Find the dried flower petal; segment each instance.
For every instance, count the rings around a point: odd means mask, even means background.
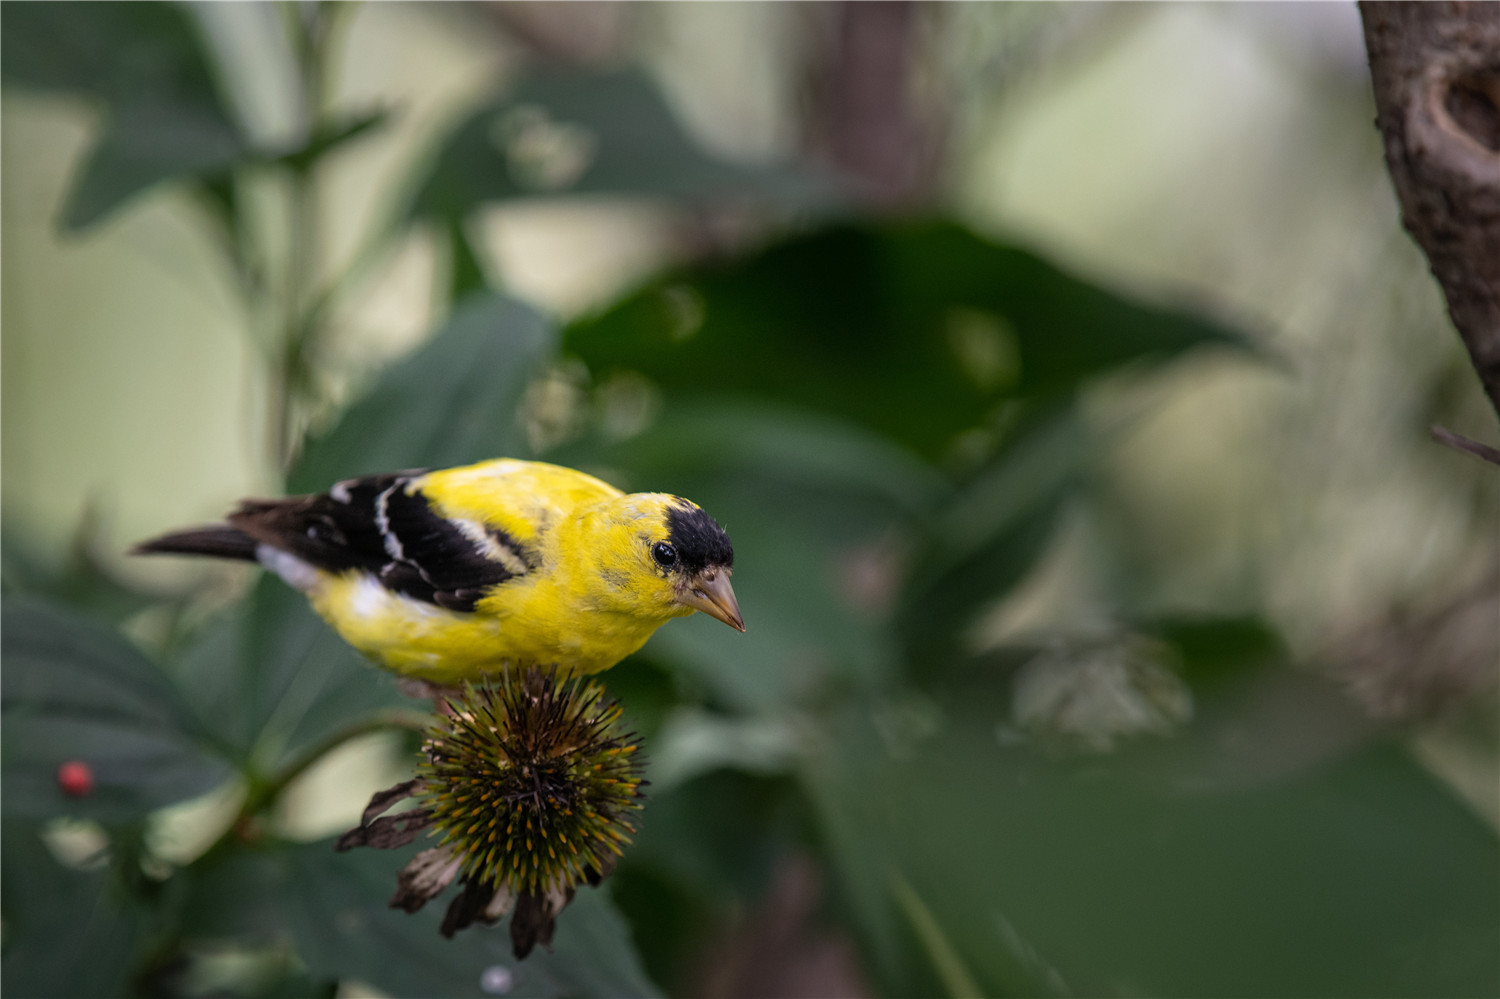
[[[555,919],[572,899],[577,889],[570,886],[554,888],[542,895],[530,894],[523,895],[517,903],[510,928],[513,950],[517,958],[524,958],[538,942],[550,948],[555,928]]]
[[[412,796],[420,788],[420,780],[413,779],[373,795],[362,814],[360,825],[342,835],[334,846],[339,853],[360,846],[388,849],[407,845],[415,840],[417,832],[432,824],[433,816],[430,810],[420,809],[382,818],[376,818],[400,801]]]
[[[458,873],[462,863],[444,848],[432,848],[421,852],[398,873],[398,890],[389,903],[392,908],[402,908],[409,913],[415,913],[427,902],[445,890]]]

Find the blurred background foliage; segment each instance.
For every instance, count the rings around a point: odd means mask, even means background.
[[[1425,441],[1432,420],[1486,439],[1494,426],[1385,180],[1352,5],[3,4],[4,990],[15,995],[1493,995],[1500,991],[1497,483],[1491,470]],[[346,475],[499,456],[537,457],[698,500],[732,531],[747,635],[698,618],[675,623],[604,679],[649,742],[652,791],[639,836],[613,879],[566,910],[553,949],[516,965],[497,930],[440,939],[435,916],[387,910],[397,858],[331,852],[370,792],[410,773],[417,706],[337,640],[284,585],[229,566],[127,562],[130,541],[219,514],[241,495],[317,490]],[[93,772],[90,794],[64,795],[57,768],[78,759]]]

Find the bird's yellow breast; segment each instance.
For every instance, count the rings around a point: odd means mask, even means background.
[[[396,672],[440,683],[455,683],[466,676],[505,669],[508,657],[498,618],[452,611],[390,591],[369,573],[352,571],[327,575],[309,595],[316,610],[347,642],[376,662]]]

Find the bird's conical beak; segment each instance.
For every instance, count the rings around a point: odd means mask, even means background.
[[[729,581],[729,572],[723,568],[711,567],[693,575],[679,600],[683,604],[705,613],[742,632],[746,630],[735,595]]]

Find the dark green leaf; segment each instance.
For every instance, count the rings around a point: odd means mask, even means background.
[[[551,456],[567,462],[601,464],[618,469],[631,479],[630,488],[675,490],[704,479],[756,479],[837,496],[863,496],[888,509],[890,516],[929,516],[950,487],[941,474],[907,450],[854,423],[804,409],[753,398],[675,399],[647,431],[621,441],[587,440],[558,450]]]
[[[728,392],[767,396],[856,420],[927,456],[941,455],[962,431],[982,425],[1001,400],[1064,394],[1085,380],[1129,362],[1159,361],[1204,344],[1246,346],[1239,334],[1189,315],[1138,304],[1070,277],[1025,250],[992,243],[950,222],[880,226],[839,226],[788,239],[736,264],[683,271],[655,281],[600,315],[577,322],[568,329],[565,344],[601,376],[615,370],[641,371],[671,393],[711,395]]]
[[[120,893],[107,868],[83,871],[66,868],[51,855],[34,826],[7,820],[4,831],[3,869],[0,873],[5,929],[3,992],[10,997],[109,997],[133,994],[132,973],[138,960],[138,949],[146,937],[146,923],[138,906]]]
[[[793,207],[814,206],[832,201],[832,184],[793,168],[739,166],[707,155],[688,136],[649,77],[639,70],[582,71],[577,69],[537,69],[524,78],[510,94],[476,112],[450,138],[414,197],[411,214],[446,219],[464,218],[484,202],[552,194],[601,193],[657,196],[696,202],[734,198],[777,203]]]
[[[92,518],[85,516],[68,551],[60,557],[49,558],[32,549],[29,541],[30,533],[12,522],[3,533],[0,581],[6,594],[29,594],[71,606],[101,620],[118,623],[148,607],[168,599],[168,594],[146,591],[116,577],[113,569],[101,555],[103,541]]]
[[[979,615],[1025,577],[1044,552],[1093,452],[1090,435],[1070,406],[1036,416],[1013,431],[1008,441],[965,486],[951,494],[942,508],[928,521],[926,545],[912,570],[898,610],[899,631],[910,661],[935,666],[960,657],[965,633]]]
[[[6,1],[2,6],[6,30],[0,51],[5,81],[43,89],[84,94],[111,102],[130,94],[213,105],[216,85],[198,32],[186,10],[175,5],[123,0],[117,3],[58,2],[38,5]]]
[[[513,994],[543,996],[649,996],[657,993],[641,971],[626,929],[602,890],[584,888],[559,918],[552,952],[539,949],[521,963],[512,958],[506,927],[474,926],[448,941],[437,932],[448,896],[443,896],[414,916],[388,907],[397,872],[412,852],[361,850],[336,855],[330,842],[293,846],[277,846],[255,853],[240,851],[213,860],[198,877],[188,911],[210,913],[208,922],[188,924],[206,940],[234,939],[238,934],[284,934],[317,978],[362,981],[392,996],[484,996],[481,980],[488,969],[504,969]],[[214,909],[226,905],[248,907],[249,918],[212,916]]]
[[[650,796],[642,816],[639,832],[611,880],[616,904],[627,916],[643,958],[656,978],[670,989],[688,986],[683,974],[698,971],[695,959],[732,921],[764,900],[779,863],[806,845],[809,823],[798,785],[788,777],[766,777],[721,769]]]
[[[260,772],[271,772],[293,755],[343,727],[355,723],[383,709],[409,707],[414,703],[401,695],[392,676],[381,671],[344,642],[312,610],[303,595],[269,573],[258,580],[245,605],[236,614],[203,630],[197,641],[172,660],[171,667],[187,697],[201,717],[213,719],[220,735],[238,761],[253,761]]]
[[[113,112],[72,183],[62,220],[67,228],[80,231],[100,220],[128,198],[160,182],[180,177],[216,174],[224,171],[244,153],[240,140],[228,124],[196,110],[148,103],[137,103],[119,107]]]
[[[484,292],[490,285],[478,251],[469,237],[463,219],[453,218],[442,224],[448,240],[449,250],[449,301],[456,302],[471,294]]]
[[[1,65],[7,81],[38,88],[70,92],[103,102],[107,121],[71,187],[64,212],[64,223],[75,230],[94,224],[131,196],[164,180],[218,173],[249,152],[246,143],[220,96],[198,31],[185,7],[165,3],[123,2],[105,4],[66,2],[39,4],[6,2]]]
[[[1159,362],[1196,347],[1217,346],[1254,351],[1256,347],[1243,333],[1185,309],[1162,308],[1112,292],[1067,274],[1041,257],[1019,247],[991,242],[955,224],[933,223],[889,230],[890,275],[897,283],[896,298],[911,302],[915,309],[958,306],[972,308],[999,321],[999,330],[1012,331],[1018,356],[1015,392],[1022,396],[1049,395],[1067,391],[1085,379],[1137,361]],[[966,355],[963,362],[971,378],[980,379],[995,361]]]
[[[555,330],[543,316],[514,300],[490,294],[470,297],[458,305],[446,325],[415,354],[389,367],[370,391],[351,406],[331,429],[309,441],[288,482],[293,492],[322,491],[341,478],[413,467],[447,467],[499,456],[524,456],[528,450],[518,410],[525,389],[555,348]]]
[[[1182,673],[1196,688],[1207,689],[1273,663],[1286,660],[1287,652],[1283,639],[1262,619],[1251,617],[1215,617],[1200,615],[1192,616],[1164,617],[1141,623],[1140,629],[1163,640],[1176,651]]]
[[[218,739],[198,722],[166,677],[117,633],[31,597],[9,596],[3,608],[4,803],[8,814],[43,816],[66,814],[113,819],[142,816],[152,809],[203,793],[226,778],[229,769],[217,755]],[[68,798],[57,788],[57,767],[72,760],[88,765],[96,784],[86,797]]]
[[[717,770],[649,797],[627,862],[633,866],[655,870],[723,904],[752,905],[770,887],[775,865],[804,835],[802,807],[796,783],[786,776],[770,777],[729,770]]]
[[[1497,836],[1397,746],[1371,737],[1348,704],[1300,674],[1272,673],[1203,707],[1202,718],[1181,739],[1133,746],[1108,756],[1060,757],[996,739],[1005,708],[991,699],[953,689],[924,737],[893,752],[865,721],[828,729],[840,747],[813,776],[832,839],[873,953],[918,954],[947,989],[988,994],[1131,994],[1217,996],[1400,996],[1495,995],[1500,979],[1500,911],[1492,890],[1500,871]],[[887,990],[910,989],[921,968],[876,957]]]

